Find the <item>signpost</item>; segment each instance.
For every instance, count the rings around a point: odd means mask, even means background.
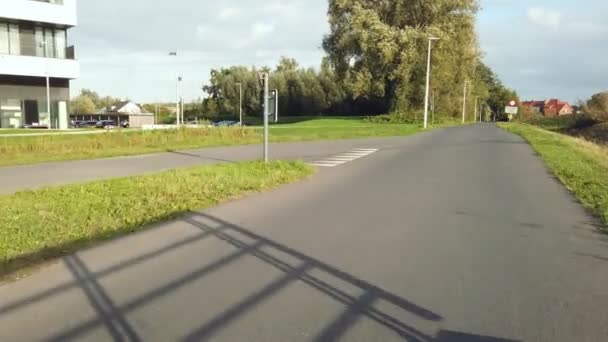
[[[509,122],[512,120],[514,115],[518,115],[519,111],[519,108],[515,105],[517,104],[516,101],[510,101],[508,106],[505,107],[505,113],[508,114],[509,118]]]

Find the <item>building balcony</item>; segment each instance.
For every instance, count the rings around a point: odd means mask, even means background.
[[[72,27],[77,25],[77,21],[76,0],[1,0],[2,4],[2,10],[0,13],[0,18],[52,24],[68,27]]]
[[[0,54],[0,75],[39,77],[46,77],[47,75],[52,78],[75,79],[80,76],[80,67],[79,62],[73,59],[65,58],[65,59],[30,56],[14,55]],[[69,47],[66,52],[67,57],[73,56],[73,47]]]

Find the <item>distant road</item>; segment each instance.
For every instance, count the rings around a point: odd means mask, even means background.
[[[9,194],[17,191],[48,186],[143,174],[199,165],[259,159],[262,157],[262,147],[258,145],[210,148],[136,156],[65,162],[56,162],[33,165],[0,167],[0,194]],[[426,135],[437,135],[437,130],[416,136],[404,137],[305,142],[271,144],[270,152],[273,159],[302,159],[306,161],[312,161],[356,148],[365,148],[371,145],[382,147],[389,147],[408,146],[421,140]]]
[[[507,341],[559,342],[597,342],[608,341],[608,239],[595,231],[595,221],[551,175],[525,142],[491,125],[473,125],[430,132],[403,139],[360,142],[375,152],[334,168],[322,168],[317,175],[301,183],[218,206],[72,256],[20,282],[0,287],[0,341],[108,341],[340,341],[502,342]]]

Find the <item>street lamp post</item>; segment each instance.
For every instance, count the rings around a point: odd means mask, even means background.
[[[242,105],[243,98],[242,89],[242,83],[237,83],[237,84],[239,87],[239,119],[240,125],[242,128],[243,124]]]
[[[478,98],[480,97],[476,96],[475,99],[475,108],[474,117],[474,121],[477,121],[478,105]]]
[[[180,81],[181,83],[182,78],[178,73],[176,77],[176,122],[177,126],[180,126],[180,101],[179,86]],[[177,57],[177,52],[173,51],[169,53],[169,56],[173,56]]]
[[[269,131],[269,73],[265,72],[260,73],[260,77],[263,82],[264,92],[264,127],[263,150],[263,154],[264,162],[268,164],[269,158],[269,137],[268,139]]]
[[[469,83],[470,82],[465,80],[464,87],[463,105],[463,109],[462,122],[464,125],[466,122],[466,113],[467,105],[466,107],[467,93],[467,86]]]
[[[427,66],[426,85],[425,100],[424,113],[424,129],[428,128],[428,120],[429,100],[430,82],[431,62],[431,58],[432,42],[435,41],[439,40],[439,38],[433,37],[429,37],[428,39],[429,43],[428,48],[428,57]]]
[[[45,70],[46,78],[46,95],[47,113],[49,120],[49,128],[53,127],[52,126],[51,106],[50,99],[50,84],[49,65],[48,58],[50,58],[49,54],[48,53],[48,45],[47,43],[43,41],[44,42],[40,42],[40,46],[44,48],[44,53],[46,61],[46,72]]]

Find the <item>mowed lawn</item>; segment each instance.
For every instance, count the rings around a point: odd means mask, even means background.
[[[26,191],[7,196],[0,196],[0,279],[13,276],[16,271],[62,256],[102,241],[141,230],[153,223],[165,221],[179,215],[204,208],[252,192],[261,191],[299,180],[312,174],[315,170],[302,162],[287,162],[278,161],[267,164],[259,162],[232,163],[183,169],[148,175],[48,188],[34,191]]]
[[[262,128],[256,126],[243,128],[186,128],[178,130],[148,131],[133,130],[86,135],[61,135],[20,137],[0,136],[0,166],[28,164],[44,162],[89,159],[133,155],[189,149],[262,143]],[[379,124],[366,122],[363,118],[297,118],[304,121],[273,125],[270,130],[272,142],[284,142],[345,139],[409,135],[421,131],[421,126],[406,124]]]
[[[526,139],[542,158],[553,172],[576,196],[583,204],[587,208],[601,218],[604,224],[608,227],[608,148],[582,139],[556,133],[527,124],[500,124],[501,127]]]

